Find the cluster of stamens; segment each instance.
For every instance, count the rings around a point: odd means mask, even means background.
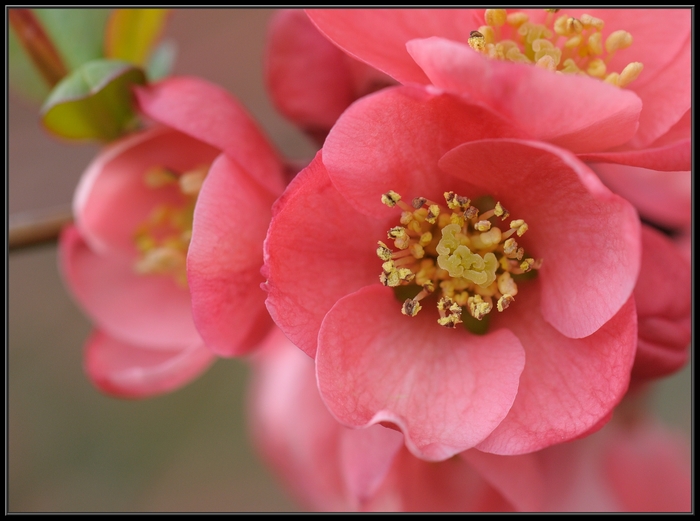
[[[547,9],[548,13],[544,24],[531,23],[527,14],[520,12],[507,13],[505,9],[486,9],[484,17],[486,24],[471,32],[468,42],[472,48],[490,58],[530,64],[560,73],[587,75],[620,87],[625,87],[639,76],[643,68],[641,62],[631,62],[620,72],[609,72],[606,67],[617,51],[628,48],[633,40],[629,32],[622,30],[613,31],[603,42],[602,35],[604,20],[585,14],[578,18],[565,15],[553,16],[560,9]]]
[[[134,241],[140,256],[134,264],[134,270],[140,274],[152,274],[171,275],[180,286],[187,287],[186,268],[186,259],[192,232],[192,225],[195,204],[204,179],[208,171],[208,165],[203,165],[180,175],[169,169],[157,166],[145,171],[144,182],[150,188],[156,190],[176,186],[181,194],[183,201],[180,205],[162,204],[155,207],[144,222],[137,227],[134,234]]]
[[[382,202],[391,208],[397,207],[402,210],[400,225],[388,229],[387,238],[393,241],[394,250],[382,241],[378,242],[377,255],[383,262],[380,280],[383,285],[395,288],[413,285],[418,294],[404,301],[401,313],[413,317],[422,309],[421,300],[434,293],[438,296],[437,306],[440,316],[438,323],[444,327],[453,328],[463,321],[463,312],[481,321],[495,307],[501,313],[515,300],[518,288],[513,276],[539,269],[543,260],[525,257],[525,249],[517,244],[516,237],[523,237],[529,226],[521,219],[511,219],[505,232],[499,226],[499,221],[504,224],[511,214],[497,201],[492,208],[481,213],[469,198],[450,192],[444,192],[445,205],[420,197],[414,198],[411,205],[401,200],[401,196],[392,190],[381,196]]]

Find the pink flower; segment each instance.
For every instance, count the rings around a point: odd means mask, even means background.
[[[304,106],[319,122],[322,115],[332,120],[355,99],[349,74],[339,72],[338,65],[358,57],[402,82],[431,84],[486,104],[523,129],[521,135],[549,141],[579,154],[612,191],[624,197],[635,206],[644,220],[678,234],[690,228],[690,141],[689,10],[590,10],[586,12],[565,10],[552,16],[543,10],[507,14],[511,21],[498,26],[498,10],[488,14],[502,40],[509,36],[522,44],[523,38],[511,24],[525,13],[530,19],[523,32],[535,32],[534,22],[548,20],[550,30],[558,17],[576,16],[590,25],[580,34],[589,40],[599,34],[603,43],[617,28],[629,29],[634,39],[630,47],[616,51],[606,66],[608,71],[621,70],[629,63],[644,62],[642,74],[622,89],[590,77],[557,74],[532,66],[481,57],[469,45],[469,28],[477,29],[486,23],[484,10],[312,10],[308,15],[329,38],[347,52],[344,60],[338,57],[341,51],[324,43],[298,10],[281,14],[271,33],[270,62],[275,75],[270,87],[279,107]],[[655,365],[640,360],[649,370],[646,376],[662,375],[681,367],[687,358],[690,336],[689,326],[690,302],[683,282],[689,280],[690,272],[685,267],[664,287],[681,298],[659,299],[643,280],[634,297],[655,301],[651,307],[642,308],[639,358],[645,358],[646,346],[654,344],[657,358],[668,348],[666,363]],[[642,271],[642,278],[657,279],[666,272],[662,264],[659,272]],[[578,66],[591,63],[595,57],[579,55]],[[289,42],[313,40],[315,45],[292,46]],[[643,253],[646,259],[659,255],[656,250]],[[594,26],[603,20],[604,30],[599,33]],[[554,41],[560,48],[566,39],[562,36]],[[289,49],[293,59],[281,49]]]
[[[585,9],[566,9],[554,14],[539,10],[492,10],[310,10],[309,15],[322,32],[347,53],[381,70],[402,83],[430,84],[487,105],[520,126],[531,138],[548,141],[573,151],[587,161],[620,163],[658,170],[690,170],[690,9],[684,9]],[[554,74],[548,68],[576,74]],[[618,88],[606,82],[622,84],[624,88]],[[536,66],[519,62],[538,62]]]
[[[690,471],[687,441],[648,419],[631,421],[626,413],[586,439],[558,445],[536,453],[517,456],[495,456],[472,449],[440,463],[422,461],[405,450],[400,432],[377,425],[362,429],[349,429],[338,424],[328,412],[316,389],[313,363],[276,330],[266,341],[265,345],[253,358],[254,366],[249,408],[252,426],[252,437],[265,459],[304,507],[320,511],[554,511],[690,511]]]
[[[404,434],[408,450],[422,459],[443,460],[472,447],[499,454],[521,454],[571,439],[602,425],[627,388],[636,346],[636,313],[631,297],[639,269],[640,253],[639,223],[632,206],[605,188],[588,168],[568,152],[547,144],[524,140],[498,116],[459,97],[419,87],[390,88],[359,100],[340,117],[313,163],[296,177],[275,207],[264,250],[269,312],[290,340],[316,360],[319,390],[331,413],[345,426],[364,427],[382,422],[394,423]],[[464,320],[472,331],[478,331],[490,317],[490,330],[484,334],[449,328]],[[538,278],[525,282],[519,274],[540,267]],[[474,215],[481,196],[494,197],[489,201]],[[387,239],[387,230],[394,241],[391,247],[376,244]],[[431,225],[430,214],[442,213]],[[475,205],[458,197],[472,197]]]
[[[668,375],[684,367],[689,358],[691,335],[691,274],[689,260],[670,238],[648,226],[642,226],[642,258],[639,278],[634,290],[634,295],[638,316],[638,347],[632,375],[635,380],[643,380]],[[661,276],[663,283],[658,283]]]
[[[394,80],[374,68],[354,59],[339,49],[320,33],[302,10],[279,10],[271,21],[266,52],[266,82],[271,99],[281,113],[321,143],[341,113],[355,100],[384,86],[395,84]]]
[[[271,204],[284,187],[282,169],[277,156],[253,122],[233,98],[218,87],[194,78],[174,78],[136,92],[143,113],[157,122],[157,126],[113,144],[98,155],[82,177],[73,203],[77,226],[66,231],[61,240],[61,258],[66,279],[78,301],[95,322],[98,330],[87,345],[85,366],[89,376],[100,390],[123,397],[142,397],[170,391],[198,376],[217,354],[223,356],[241,355],[254,347],[272,325],[264,305],[265,294],[260,290],[263,240],[269,222]]]

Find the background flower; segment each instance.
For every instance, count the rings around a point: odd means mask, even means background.
[[[169,126],[157,128],[113,146],[94,161],[79,184],[74,205],[78,228],[86,240],[83,246],[74,233],[65,236],[63,260],[68,279],[79,300],[113,341],[108,341],[98,334],[88,349],[87,370],[102,389],[130,396],[171,390],[198,374],[204,362],[212,358],[199,353],[205,346],[217,354],[230,356],[251,350],[271,325],[259,287],[262,245],[275,193],[283,188],[283,170],[273,149],[234,99],[218,87],[194,78],[173,78],[137,92],[139,104],[147,116]],[[168,356],[137,352],[134,348],[171,350]],[[146,386],[140,381],[146,378],[161,381],[161,387]],[[194,363],[192,368],[181,360],[185,352]],[[126,372],[133,378],[126,383]]]
[[[690,511],[690,469],[687,458],[687,440],[661,426],[650,418],[630,416],[628,403],[620,407],[620,417],[598,432],[584,439],[562,444],[525,456],[494,456],[471,450],[439,463],[421,461],[402,448],[401,433],[378,425],[363,429],[349,429],[338,424],[327,411],[317,391],[312,360],[305,356],[278,331],[274,331],[254,358],[254,376],[250,390],[249,413],[252,423],[252,435],[260,451],[290,491],[308,508],[319,511],[400,511],[563,512]]]
[[[644,72],[624,89],[616,90],[596,79],[556,75],[536,67],[483,58],[466,45],[472,31],[485,24],[484,10],[311,10],[309,15],[323,33],[348,53],[385,72],[402,83],[432,84],[440,88],[461,93],[482,102],[517,122],[534,138],[546,140],[581,154],[589,162],[595,157],[606,161],[666,170],[684,170],[689,168],[689,125],[685,124],[690,106],[690,13],[689,9],[639,10],[573,10],[565,9],[553,16],[542,10],[523,10],[532,23],[544,23],[548,16],[550,27],[556,17],[567,16],[582,18],[583,13],[604,22],[602,42],[615,30],[624,30],[633,35],[633,44],[614,54],[607,64],[609,70],[620,72],[628,63],[639,62],[644,64]],[[509,23],[499,28],[505,38],[512,29]],[[678,124],[684,125],[682,135],[678,136],[673,127]],[[673,134],[672,145],[664,136]],[[612,148],[607,154],[598,154]]]

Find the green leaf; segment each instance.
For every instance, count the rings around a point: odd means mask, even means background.
[[[154,46],[160,38],[165,27],[169,10],[165,9],[115,9],[110,17],[105,41],[106,57],[128,61],[141,66],[145,66]]]
[[[71,71],[90,61],[102,58],[104,50],[104,37],[108,19],[111,9],[33,9],[56,48],[63,59],[66,66]]]
[[[160,43],[154,50],[148,62],[146,70],[149,81],[153,82],[163,78],[169,75],[175,61],[177,50],[175,43],[169,39]]]
[[[136,120],[131,89],[135,85],[145,85],[145,74],[141,69],[125,62],[114,60],[95,60],[85,64],[65,78],[54,88],[42,108],[42,120],[46,128],[55,135],[68,139],[109,141],[115,139],[134,127]]]

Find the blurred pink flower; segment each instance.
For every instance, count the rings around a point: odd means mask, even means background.
[[[584,439],[562,444],[531,454],[516,456],[495,456],[472,449],[440,463],[422,461],[405,450],[400,432],[377,425],[362,429],[349,429],[336,422],[326,409],[316,388],[313,362],[290,343],[279,331],[274,331],[253,358],[253,374],[249,405],[252,438],[267,462],[304,507],[319,511],[476,511],[487,512],[686,511],[690,511],[690,468],[687,441],[648,419],[632,422],[615,419],[600,431]]]
[[[328,132],[340,115],[353,101],[382,87],[396,83],[393,79],[370,66],[353,58],[338,48],[319,32],[302,9],[285,9],[277,12],[270,23],[266,52],[265,78],[269,94],[277,109],[286,117],[322,144]]]
[[[282,168],[273,149],[238,103],[221,88],[195,78],[174,78],[137,91],[140,109],[159,125],[116,143],[101,152],[83,175],[74,199],[75,228],[67,229],[61,240],[61,260],[67,281],[76,298],[96,324],[98,331],[87,344],[86,369],[93,382],[103,391],[125,397],[141,397],[171,391],[199,375],[217,355],[228,356],[241,355],[253,349],[272,324],[264,305],[265,294],[260,290],[263,241],[270,218],[271,205],[284,186]]]
[[[481,9],[447,10],[438,9],[344,10],[308,10],[309,16],[323,33],[341,49],[403,83],[430,84],[487,105],[521,127],[531,138],[550,142],[579,154],[584,161],[609,162],[669,171],[690,170],[690,9],[561,9],[554,15],[543,10],[487,10]],[[597,79],[612,73],[619,75],[611,81],[624,84],[624,89]],[[554,74],[546,68],[576,72],[572,74]],[[536,67],[519,61],[540,61]],[[486,58],[491,52],[501,59]]]
[[[288,338],[316,360],[320,394],[334,416],[346,426],[363,427],[387,421],[401,428],[409,451],[423,459],[442,460],[472,447],[499,454],[523,454],[576,437],[601,426],[627,389],[636,346],[636,315],[632,294],[639,268],[641,243],[638,218],[631,205],[605,188],[591,171],[567,151],[539,142],[525,141],[493,112],[452,95],[409,86],[386,89],[357,101],[340,117],[313,163],[299,174],[276,204],[264,250],[269,312]],[[477,208],[454,196],[494,198],[478,217],[460,218],[463,212],[471,216]],[[485,334],[442,328],[464,322],[475,332],[490,318],[491,329]],[[540,266],[538,279],[520,281],[522,274]],[[510,222],[495,217],[501,204],[510,212]],[[385,239],[389,229],[397,251],[376,242]],[[410,200],[422,197],[413,204],[396,203],[397,193]],[[428,214],[443,214],[430,222]]]
[[[690,259],[670,238],[648,226],[642,226],[642,257],[640,273],[634,291],[634,295],[638,316],[638,346],[632,376],[635,381],[665,376],[683,368],[688,361],[690,353],[691,331],[691,278]],[[663,283],[658,283],[662,276]]]

